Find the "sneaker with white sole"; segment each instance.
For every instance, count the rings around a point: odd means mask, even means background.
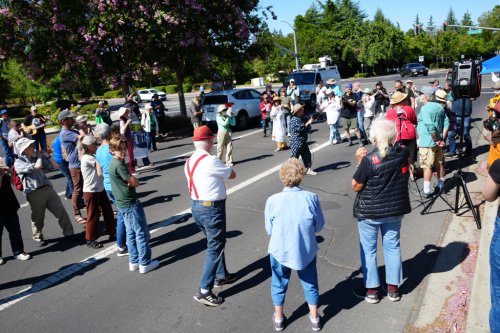
[[[275,330],[279,332],[284,330],[285,326],[285,322],[286,318],[284,316],[281,318],[276,319],[274,313],[272,317]]]
[[[218,287],[217,288],[227,284],[231,284],[237,281],[239,277],[236,274],[232,273],[228,273],[226,277],[223,279],[216,279],[214,282],[214,287]]]
[[[129,261],[129,269],[131,272],[135,271],[139,269],[139,264],[137,263],[130,263]]]
[[[380,300],[376,291],[374,292],[368,292],[367,288],[362,287],[361,288],[357,288],[353,289],[353,294],[357,297],[361,299],[364,299],[367,303],[371,304],[375,304],[379,302]]]
[[[321,324],[320,316],[318,315],[319,316],[315,319],[313,319],[309,314],[309,318],[311,323],[312,330],[316,332],[320,331],[322,327]]]
[[[198,291],[194,296],[193,298],[197,301],[208,306],[212,306],[214,307],[219,305],[223,303],[225,301],[222,297],[214,295],[211,291],[206,292],[208,293],[202,294],[200,290],[198,290]]]
[[[15,258],[19,260],[24,261],[31,259],[32,257],[31,255],[24,252],[22,253],[21,253],[15,256]]]
[[[120,257],[129,255],[128,248],[126,247],[120,248],[122,247],[118,247],[117,256]]]
[[[139,271],[141,274],[145,274],[159,267],[159,261],[157,260],[152,260],[149,265],[139,265]]]
[[[5,262],[6,261],[2,258],[0,258],[0,265],[3,265]]]
[[[317,172],[313,171],[311,168],[308,168],[306,172],[306,175],[317,175]]]

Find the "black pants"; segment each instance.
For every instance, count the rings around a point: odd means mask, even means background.
[[[1,250],[2,248],[1,243],[4,226],[9,233],[9,237],[13,254],[15,256],[24,252],[24,246],[21,234],[21,231],[17,211],[13,211],[11,212],[3,212],[0,215],[0,258],[2,255]]]

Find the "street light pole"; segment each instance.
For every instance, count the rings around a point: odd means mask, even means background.
[[[292,25],[286,21],[280,21],[289,25],[293,32],[294,44],[294,54],[296,62],[296,68],[298,71],[299,67],[299,62],[298,57],[299,59],[297,47],[296,32]]]

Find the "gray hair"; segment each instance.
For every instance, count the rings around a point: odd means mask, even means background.
[[[211,140],[195,141],[193,142],[196,149],[202,149],[206,151],[209,151],[211,147],[209,146],[213,145],[213,139],[209,139]]]
[[[396,129],[395,123],[393,121],[385,119],[377,119],[371,124],[370,131],[370,141],[379,149],[379,153],[381,158],[385,158],[387,154],[389,146],[393,144],[397,134]]]
[[[99,139],[104,140],[109,140],[111,137],[111,129],[109,125],[105,123],[100,123],[102,124],[97,124],[94,129],[94,132]]]

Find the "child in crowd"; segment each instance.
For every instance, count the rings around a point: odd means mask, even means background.
[[[141,274],[147,273],[157,268],[160,263],[156,260],[151,260],[151,250],[149,244],[150,235],[143,207],[138,199],[135,188],[140,185],[139,180],[131,175],[124,161],[127,150],[127,141],[118,137],[114,137],[110,140],[109,149],[113,157],[110,162],[108,171],[113,194],[115,198],[115,202],[119,212],[123,217],[126,228],[126,236],[129,255],[129,270],[134,271],[139,270]]]

